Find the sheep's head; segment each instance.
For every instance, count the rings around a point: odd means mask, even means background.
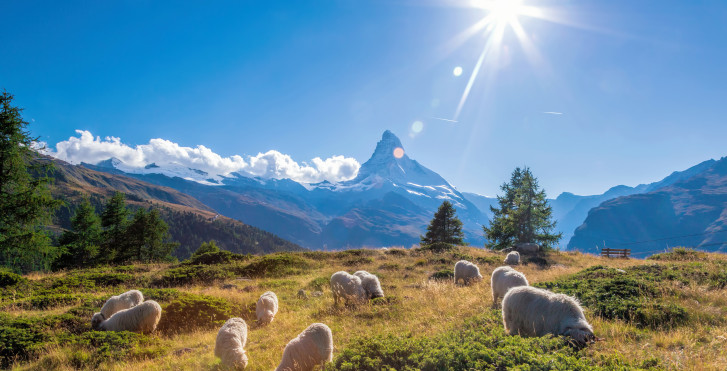
[[[105,316],[101,313],[95,313],[92,318],[91,324],[91,328],[94,330],[99,330],[102,322],[105,321]]]
[[[267,324],[273,321],[274,315],[272,310],[266,310],[261,316],[259,321],[261,325],[262,324]]]
[[[590,326],[580,326],[576,327],[571,327],[567,328],[563,335],[567,336],[571,338],[574,345],[578,347],[584,347],[589,344],[602,339],[597,338],[594,334]]]

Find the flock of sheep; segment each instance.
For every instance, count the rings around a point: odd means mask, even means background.
[[[558,335],[569,337],[576,346],[583,346],[596,340],[592,327],[586,320],[582,309],[575,298],[530,286],[525,275],[508,266],[519,264],[520,258],[518,252],[510,252],[505,259],[506,266],[496,268],[491,275],[491,287],[494,307],[501,298],[504,329],[511,335],[531,336]],[[94,330],[109,331],[128,331],[144,333],[154,332],[161,317],[162,308],[153,300],[144,301],[142,293],[136,289],[117,296],[113,296],[107,300],[100,312],[93,315],[91,325]],[[314,323],[289,342],[284,349],[281,362],[276,370],[311,370],[332,360],[333,340],[331,329],[323,323]],[[358,271],[352,275],[340,270],[331,276],[330,285],[336,306],[341,300],[349,304],[359,304],[368,300],[385,296],[378,277],[366,271]],[[244,349],[247,339],[248,326],[242,318],[235,317],[227,320],[218,333],[214,352],[224,366],[239,369],[247,367],[248,359]],[[268,291],[261,295],[256,304],[257,325],[264,325],[272,322],[278,310],[278,298],[274,292]],[[455,263],[454,278],[455,285],[461,281],[466,285],[481,281],[483,277],[475,264],[465,260]]]

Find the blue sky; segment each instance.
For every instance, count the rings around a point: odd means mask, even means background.
[[[300,163],[340,155],[366,162],[383,131],[389,128],[400,137],[409,156],[444,176],[461,190],[494,196],[515,166],[529,165],[551,197],[565,190],[580,194],[600,193],[617,184],[633,185],[654,181],[707,159],[727,156],[727,103],[727,1],[527,0],[523,4],[538,8],[555,22],[521,15],[517,19],[540,57],[534,60],[509,26],[495,49],[500,55],[488,54],[454,123],[435,118],[453,119],[476,63],[488,40],[484,29],[460,43],[453,42],[458,34],[488,15],[488,10],[467,5],[470,1],[322,0],[312,4],[300,1],[163,2],[159,1],[80,2],[7,1],[0,3],[1,34],[0,87],[14,94],[35,134],[52,146],[86,129],[95,136],[113,136],[132,147],[158,137],[188,148],[203,145],[223,157],[278,150]],[[410,130],[416,120],[423,124],[420,133]],[[452,73],[456,66],[462,67],[461,77]]]

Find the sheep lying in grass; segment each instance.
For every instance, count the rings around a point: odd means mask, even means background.
[[[344,271],[340,271],[333,274],[330,281],[331,289],[333,293],[335,305],[337,305],[340,297],[348,303],[358,304],[364,302],[366,299],[366,293],[362,285],[361,279],[357,276],[351,275]]]
[[[384,297],[384,293],[380,283],[378,277],[366,271],[358,271],[353,274],[360,278],[363,287],[366,293],[368,299],[372,299],[377,298]]]
[[[458,280],[463,280],[465,285],[467,285],[473,282],[482,280],[482,276],[479,271],[479,268],[474,264],[468,261],[464,260],[460,260],[455,264],[454,273],[454,281],[456,285],[460,281]]]
[[[121,310],[128,309],[140,304],[144,301],[142,292],[135,290],[131,290],[122,294],[109,298],[102,307],[100,312],[94,314],[92,318],[92,327],[111,317],[112,315]]]
[[[284,350],[281,362],[275,371],[305,371],[312,370],[317,366],[322,365],[326,362],[332,361],[333,344],[332,333],[330,329],[327,325],[320,323],[314,323],[287,344]]]
[[[92,323],[93,330],[108,331],[127,331],[143,333],[149,333],[154,331],[161,317],[162,310],[159,304],[155,301],[149,300],[131,308],[122,310],[116,313],[108,319],[99,323]]]
[[[268,291],[262,294],[256,304],[256,312],[258,324],[266,324],[271,323],[278,310],[278,299],[275,293],[271,291]]]
[[[493,301],[493,306],[497,306],[498,299],[502,298],[512,288],[520,286],[527,286],[529,285],[525,275],[508,266],[503,266],[495,269],[491,276],[491,286]]]
[[[245,352],[244,347],[246,343],[248,330],[246,322],[242,319],[237,317],[228,319],[224,325],[220,329],[217,335],[215,346],[214,354],[221,359],[224,366],[237,369],[244,369],[248,363],[248,358]]]
[[[592,327],[586,320],[582,309],[575,298],[562,294],[556,294],[549,291],[528,286],[511,288],[504,297],[502,305],[503,322],[506,330],[510,335],[533,336],[542,336],[547,334],[560,335],[570,337],[575,345],[581,347],[598,339],[594,336]]]
[[[517,251],[513,251],[508,253],[504,261],[505,264],[510,265],[518,265],[520,261],[520,255]]]

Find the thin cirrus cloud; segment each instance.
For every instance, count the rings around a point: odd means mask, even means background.
[[[202,145],[194,147],[185,147],[171,141],[158,138],[150,140],[148,144],[137,145],[133,147],[123,143],[119,137],[94,137],[91,132],[83,130],[75,130],[79,136],[57,143],[54,150],[48,148],[47,153],[56,158],[75,164],[83,162],[93,164],[112,158],[119,159],[125,168],[134,169],[144,169],[147,165],[154,164],[161,167],[170,166],[181,166],[203,171],[212,176],[226,176],[234,172],[240,172],[263,178],[288,179],[304,183],[313,183],[323,181],[337,182],[352,179],[357,175],[360,165],[356,159],[339,155],[323,159],[316,157],[309,163],[298,163],[288,155],[272,150],[245,158],[239,155],[223,157]]]

